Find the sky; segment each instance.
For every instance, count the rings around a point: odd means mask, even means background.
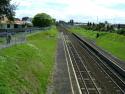
[[[77,22],[89,22],[87,21],[96,22],[102,22],[106,20],[111,23],[125,23],[125,0],[12,0],[12,3],[16,3],[18,6],[16,12],[16,17],[21,18],[26,16],[33,17],[38,13],[46,13],[50,15],[58,20],[62,20],[69,21],[71,19],[72,19]]]

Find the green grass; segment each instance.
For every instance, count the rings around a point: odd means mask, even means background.
[[[73,27],[75,28],[71,28],[72,31],[79,34],[84,36],[84,37],[88,38],[93,41],[95,41],[96,44],[107,51],[111,53],[115,56],[119,58],[124,61],[125,61],[125,36],[116,34],[116,33],[99,32],[95,31],[86,30],[82,28],[78,27]],[[99,35],[99,38],[96,38],[96,34],[99,33],[100,37]]]
[[[4,43],[5,42],[5,38],[0,38],[0,44]]]
[[[30,35],[28,35],[27,39],[27,43],[13,46],[9,48],[1,49],[0,52],[0,94],[45,94],[47,86],[48,85],[50,76],[53,69],[54,64],[55,60],[55,56],[57,40],[57,31],[55,27],[52,28],[52,29],[45,31],[47,32],[42,32]]]

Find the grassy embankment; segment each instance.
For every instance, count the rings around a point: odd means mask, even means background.
[[[49,82],[49,78],[51,74],[54,65],[55,59],[56,46],[57,38],[57,31],[55,27],[52,28],[52,29],[45,31],[47,32],[42,32],[30,35],[27,38],[27,43],[13,46],[9,48],[1,49],[0,52],[0,94],[45,94],[46,90],[46,88]]]
[[[5,38],[0,38],[0,44],[4,43],[5,42]]]
[[[116,34],[117,33],[109,33],[103,32],[99,32],[88,30],[86,30],[82,28],[78,27],[75,27],[71,29],[73,32],[78,33],[81,35],[82,35],[90,39],[95,41],[97,45],[109,52],[113,54],[115,56],[119,58],[124,61],[125,61],[125,36]],[[99,38],[96,38],[96,34],[99,33],[100,37],[99,35]]]

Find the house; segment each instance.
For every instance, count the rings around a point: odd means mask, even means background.
[[[17,29],[15,28],[21,29],[26,27],[25,22],[20,20],[21,19],[15,18],[14,23],[14,29]]]
[[[11,21],[6,18],[8,17],[3,16],[0,20],[0,29],[17,29],[15,28],[21,29],[25,27],[25,22],[20,20],[21,19],[15,18],[14,21]]]
[[[4,15],[2,18],[1,16],[0,23],[0,29],[2,29],[13,28],[13,26],[11,24],[12,22],[8,20]]]

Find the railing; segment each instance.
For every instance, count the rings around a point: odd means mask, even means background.
[[[6,33],[6,29],[0,29],[0,49],[4,48],[9,47],[16,44],[25,43],[26,41],[26,37],[29,33],[30,34],[42,31],[52,28],[50,27],[46,27],[44,28],[33,28],[19,29],[7,29],[7,31]]]

